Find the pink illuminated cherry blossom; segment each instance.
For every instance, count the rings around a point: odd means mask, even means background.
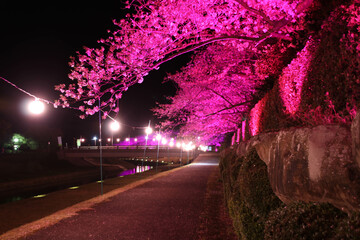
[[[133,10],[124,19],[114,20],[115,29],[109,32],[109,37],[99,40],[100,47],[96,48],[84,48],[83,52],[78,52],[76,57],[72,57],[70,64],[72,70],[69,76],[74,82],[66,87],[63,83],[55,87],[61,93],[60,98],[55,102],[55,106],[68,107],[75,104],[84,112],[84,116],[93,114],[101,110],[105,112],[105,117],[110,113],[117,110],[116,102],[130,86],[142,83],[149,72],[158,69],[162,63],[169,61],[182,54],[196,50],[214,43],[225,44],[230,44],[239,51],[261,52],[268,43],[264,43],[266,39],[273,38],[291,40],[290,34],[294,29],[294,25],[299,17],[302,17],[311,4],[312,0],[217,0],[204,1],[200,0],[184,1],[162,0],[152,0],[148,1],[134,1],[126,7]],[[101,100],[100,108],[94,104],[95,100]]]
[[[300,106],[302,90],[303,85],[306,80],[309,68],[315,52],[318,41],[311,39],[306,43],[304,49],[300,51],[295,59],[283,70],[282,74],[279,79],[279,86],[281,98],[283,101],[287,113],[294,116]]]
[[[249,116],[249,124],[250,132],[251,136],[257,135],[261,130],[260,128],[262,116],[264,110],[265,104],[268,99],[268,94],[258,102],[251,110]]]
[[[178,73],[167,77],[176,83],[179,89],[175,96],[169,98],[170,104],[161,104],[153,110],[158,117],[165,119],[162,124],[162,128],[173,128],[180,125],[180,131],[183,136],[202,136],[202,139],[211,139],[229,132],[234,131],[237,127],[240,119],[249,111],[249,107],[253,101],[252,97],[256,88],[263,83],[255,74],[254,70],[251,66],[256,60],[255,52],[243,52],[234,47],[230,44],[226,45],[224,44],[220,45],[214,44],[194,56],[191,62]]]

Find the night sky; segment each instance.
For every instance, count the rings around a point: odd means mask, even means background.
[[[67,76],[70,71],[68,64],[70,56],[75,56],[76,51],[81,51],[83,46],[92,47],[98,47],[97,40],[107,37],[107,29],[113,29],[112,19],[120,19],[125,13],[120,1],[86,1],[82,0],[70,1],[24,1],[2,0],[0,4],[0,22],[1,26],[0,41],[0,76],[5,78],[34,95],[53,101],[58,98],[59,92],[54,91],[54,85],[71,82]],[[55,109],[51,106],[47,106],[47,111],[41,116],[31,116],[23,110],[27,100],[33,99],[0,79],[0,119],[4,125],[11,125],[10,132],[17,132],[33,138],[44,139],[60,134],[70,146],[75,138],[84,137],[88,139],[98,134],[98,115],[82,120],[77,116],[81,113],[75,110],[63,109]],[[151,72],[142,84],[131,87],[120,102],[120,112],[117,119],[124,124],[136,127],[148,125],[149,120],[156,122],[149,109],[154,107],[156,101],[163,101],[165,95],[175,95],[176,89],[172,83],[162,84],[166,72],[174,72],[182,66],[188,59],[188,55],[161,66],[159,71]],[[119,133],[119,137],[138,134],[132,128],[124,126]],[[103,127],[103,134],[106,138],[110,134],[106,120]]]

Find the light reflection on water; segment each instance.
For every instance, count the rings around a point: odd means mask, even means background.
[[[144,172],[149,170],[153,168],[153,166],[137,166],[137,167],[132,169],[126,170],[122,172],[118,175],[119,177],[122,176],[130,175],[132,174]]]
[[[207,163],[193,163],[190,165],[195,166],[193,165],[202,166],[217,166],[220,164],[215,162],[213,163],[209,163],[211,162]]]

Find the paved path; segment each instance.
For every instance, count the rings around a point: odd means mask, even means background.
[[[206,191],[207,183],[210,174],[217,169],[218,159],[216,155],[203,154],[199,156],[196,162],[177,171],[172,172],[165,176],[155,179],[130,190],[126,191],[115,196],[104,202],[98,204],[88,210],[81,211],[78,215],[65,219],[54,225],[40,230],[25,238],[28,240],[39,240],[43,239],[50,240],[64,239],[81,240],[97,239],[106,240],[139,239],[143,240],[150,239],[156,240],[169,239],[179,240],[182,239],[196,239],[196,232],[199,226],[200,222],[199,216],[203,208],[204,199]]]

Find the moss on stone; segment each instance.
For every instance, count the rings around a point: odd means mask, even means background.
[[[232,158],[231,164],[228,164],[229,159],[222,159],[221,167],[224,185],[226,197],[230,214],[233,220],[233,224],[236,232],[241,239],[263,239],[264,233],[264,224],[270,211],[275,209],[281,205],[281,201],[276,197],[271,188],[267,174],[267,168],[257,154],[255,149],[253,147],[244,158]],[[225,173],[231,174],[231,177],[225,177]],[[225,169],[226,166],[231,169]]]

